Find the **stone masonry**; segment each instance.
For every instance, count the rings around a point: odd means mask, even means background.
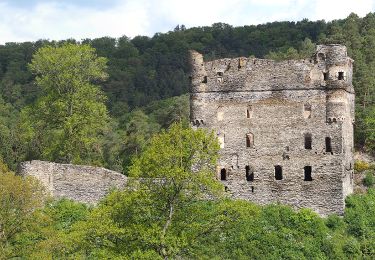
[[[311,59],[282,61],[278,62],[271,60],[240,57],[222,59],[204,62],[202,54],[191,50],[192,82],[190,99],[191,107],[191,121],[194,128],[206,128],[214,130],[217,134],[221,147],[217,176],[221,180],[232,197],[249,200],[260,204],[277,203],[289,204],[295,208],[307,207],[322,215],[327,215],[332,213],[343,214],[345,197],[353,191],[353,134],[354,112],[354,89],[352,85],[352,76],[353,60],[347,56],[346,46],[333,45],[318,45],[316,53]]]
[[[80,202],[91,204],[95,204],[101,199],[113,188],[123,188],[127,182],[127,178],[125,175],[100,167],[86,166],[67,164],[61,164],[50,162],[33,160],[21,163],[18,172],[21,176],[32,176],[39,180],[46,188],[50,195],[56,198],[60,198],[65,197]]]

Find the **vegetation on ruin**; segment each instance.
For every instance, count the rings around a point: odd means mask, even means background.
[[[348,47],[348,55],[355,60],[353,84],[356,90],[356,109],[355,140],[356,148],[375,154],[375,35],[375,13],[370,13],[364,19],[352,14],[345,19],[328,22],[323,21],[277,22],[254,26],[233,27],[219,22],[211,26],[187,29],[178,25],[173,31],[151,37],[84,39],[80,44],[73,40],[58,42],[42,40],[34,42],[0,44],[0,157],[14,171],[19,162],[32,159],[44,159],[88,163],[139,176],[146,170],[162,180],[167,176],[175,178],[175,182],[165,185],[164,190],[156,189],[158,183],[135,183],[137,189],[113,192],[94,208],[66,200],[52,201],[44,197],[41,187],[34,180],[17,178],[1,161],[0,169],[0,259],[18,258],[23,259],[117,259],[199,258],[208,259],[278,259],[282,258],[299,259],[375,259],[375,190],[370,187],[366,194],[348,196],[344,218],[333,216],[322,218],[308,209],[297,211],[281,205],[258,206],[249,202],[225,199],[218,194],[218,200],[199,200],[201,189],[222,190],[221,184],[213,181],[211,168],[216,148],[208,134],[188,130],[189,103],[187,94],[189,85],[188,49],[194,49],[203,53],[206,60],[225,57],[248,56],[265,57],[279,60],[306,57],[313,53],[316,43],[342,43]],[[201,157],[191,157],[191,151],[202,151],[207,168],[191,172],[192,160]],[[374,171],[370,166],[359,162],[355,169]],[[74,103],[74,113],[69,113],[68,105]],[[373,174],[366,182],[373,183]],[[199,140],[190,147],[192,140]],[[164,130],[173,125],[170,131]]]
[[[131,183],[127,190],[114,190],[95,207],[91,207],[64,199],[56,201],[44,198],[38,185],[31,179],[22,179],[9,172],[1,163],[0,184],[1,202],[0,213],[0,259],[18,258],[23,259],[281,259],[373,259],[375,255],[375,190],[370,188],[367,193],[352,195],[347,198],[344,217],[333,215],[323,218],[309,209],[294,210],[290,207],[276,204],[265,206],[260,206],[247,201],[230,199],[226,197],[221,183],[215,179],[215,162],[217,158],[218,145],[213,134],[202,130],[195,131],[180,124],[173,124],[168,130],[154,136],[145,150],[134,159],[130,168],[130,175],[144,178]],[[191,166],[199,162],[205,162],[199,167],[192,170]],[[146,177],[153,177],[153,181],[149,181]],[[207,194],[211,194],[210,199],[206,199]]]
[[[100,85],[105,97],[100,102],[106,101],[110,118],[106,130],[98,131],[94,141],[75,154],[76,161],[88,162],[126,173],[133,155],[140,153],[153,135],[176,121],[188,122],[189,107],[187,94],[189,86],[188,49],[194,49],[203,53],[206,60],[225,57],[250,56],[284,59],[307,57],[314,52],[316,43],[342,43],[348,47],[348,55],[355,60],[353,82],[356,92],[356,108],[355,141],[356,148],[374,153],[375,149],[375,77],[373,72],[375,68],[375,25],[375,13],[370,13],[362,19],[353,13],[345,19],[328,22],[323,21],[277,22],[254,26],[233,27],[227,24],[218,23],[208,27],[199,27],[188,29],[183,26],[177,26],[172,32],[156,34],[152,37],[140,36],[131,39],[124,36],[117,39],[108,37],[82,40],[82,46],[88,45],[96,49],[96,55],[107,59],[107,72],[109,76],[104,83],[94,79],[90,84]],[[52,158],[58,160],[67,160],[62,147],[72,150],[57,137],[50,145],[49,150],[45,150],[37,140],[30,135],[30,129],[19,127],[23,122],[21,110],[29,110],[30,115],[37,115],[38,103],[46,99],[46,90],[35,77],[40,74],[28,67],[34,54],[43,46],[52,50],[69,42],[71,48],[78,43],[73,39],[59,42],[41,40],[36,42],[8,43],[0,47],[0,153],[10,168],[14,170],[18,162],[28,159]],[[41,135],[47,139],[53,135],[63,136],[50,129],[48,136]]]

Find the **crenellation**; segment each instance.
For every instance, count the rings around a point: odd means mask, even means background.
[[[203,62],[202,55],[192,52],[192,58],[199,56],[192,64],[191,121],[204,120],[205,124],[194,126],[208,128],[216,131],[221,146],[218,170],[218,177],[233,197],[250,200],[262,204],[279,202],[291,205],[296,208],[308,207],[323,215],[343,213],[345,197],[353,191],[353,133],[354,111],[354,89],[352,85],[352,68],[353,60],[347,56],[346,47],[341,45],[318,45],[316,54],[310,59],[282,61],[248,58],[244,57]],[[198,79],[203,75],[208,78],[203,85]]]

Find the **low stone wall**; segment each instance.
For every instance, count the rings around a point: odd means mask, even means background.
[[[91,204],[95,204],[107,194],[112,188],[123,188],[127,182],[127,177],[124,175],[114,171],[99,167],[88,166],[67,164],[61,164],[50,162],[34,160],[32,161],[22,162],[19,167],[18,174],[22,176],[32,176],[38,179],[43,184],[53,197],[58,198],[65,197],[80,202]]]

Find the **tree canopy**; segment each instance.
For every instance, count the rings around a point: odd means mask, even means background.
[[[98,145],[98,133],[104,131],[109,119],[105,103],[106,99],[100,88],[93,84],[106,78],[106,59],[97,57],[93,48],[87,45],[79,45],[67,43],[60,46],[46,46],[40,49],[35,53],[29,66],[31,71],[36,75],[35,82],[41,89],[42,93],[33,105],[24,108],[22,121],[25,131],[24,135],[27,141],[34,144],[33,151],[40,154],[43,159],[62,162],[82,162],[95,163],[96,160],[100,160],[95,153],[100,153]]]

